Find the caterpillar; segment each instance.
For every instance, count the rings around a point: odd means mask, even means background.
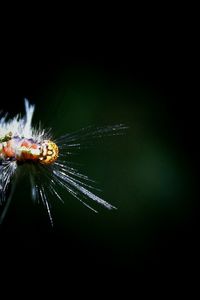
[[[88,202],[91,200],[109,209],[115,209],[115,207],[101,198],[93,192],[92,180],[72,166],[68,158],[72,151],[90,143],[92,141],[107,136],[122,134],[127,127],[122,124],[112,126],[98,127],[92,127],[83,128],[78,131],[66,134],[54,140],[49,131],[41,128],[32,126],[32,120],[35,109],[35,105],[30,104],[25,98],[25,115],[22,117],[18,115],[11,119],[7,119],[7,115],[0,117],[0,206],[5,206],[0,216],[0,224],[2,223],[9,205],[14,193],[15,187],[14,183],[18,168],[28,164],[29,168],[29,173],[31,185],[32,197],[34,201],[42,201],[47,210],[51,225],[54,225],[49,202],[50,194],[57,198],[63,202],[62,198],[58,191],[58,186],[65,189],[76,198],[93,211],[98,212]],[[12,188],[9,194],[9,187]]]

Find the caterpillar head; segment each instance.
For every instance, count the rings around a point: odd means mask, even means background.
[[[41,150],[39,159],[42,164],[47,165],[54,163],[57,160],[59,151],[58,146],[53,142],[49,140],[44,140],[42,144],[41,145]]]

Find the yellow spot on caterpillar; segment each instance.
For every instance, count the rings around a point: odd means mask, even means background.
[[[49,140],[45,140],[41,146],[41,155],[39,159],[41,163],[46,165],[54,163],[57,160],[59,151],[58,146],[53,142]]]

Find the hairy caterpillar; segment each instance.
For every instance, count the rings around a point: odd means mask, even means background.
[[[53,140],[48,130],[32,127],[32,122],[35,106],[30,104],[25,98],[25,117],[18,115],[12,119],[7,120],[7,116],[0,117],[0,204],[4,205],[4,209],[0,217],[0,224],[3,220],[14,191],[14,184],[12,190],[7,200],[8,188],[11,184],[14,177],[19,166],[30,163],[30,176],[32,192],[32,196],[34,200],[42,201],[47,210],[52,226],[53,224],[49,201],[49,193],[62,201],[62,199],[56,187],[60,186],[64,188],[85,205],[96,212],[96,210],[87,203],[89,199],[102,205],[108,209],[116,208],[93,193],[90,189],[94,188],[90,185],[91,180],[69,164],[68,158],[70,151],[88,143],[88,141],[110,135],[121,134],[126,127],[123,125],[118,125],[92,128],[92,127],[84,128],[76,132],[66,134],[57,139]],[[45,177],[45,183],[43,180]]]

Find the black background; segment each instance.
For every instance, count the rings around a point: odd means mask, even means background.
[[[81,25],[76,32],[66,26],[62,32],[52,26],[45,28],[28,30],[22,34],[20,29],[7,34],[1,44],[2,53],[0,62],[1,84],[1,110],[10,111],[14,114],[23,110],[22,98],[26,97],[33,99],[37,106],[37,100],[34,96],[56,79],[57,73],[69,67],[80,65],[96,67],[101,66],[111,74],[118,73],[130,82],[138,82],[154,88],[166,96],[171,124],[170,132],[173,132],[173,137],[184,150],[186,159],[191,163],[193,171],[197,176],[198,152],[198,118],[197,99],[194,95],[195,85],[195,79],[192,41],[188,40],[185,29],[168,23],[161,27],[158,23],[153,26],[149,26],[149,21],[142,25],[130,21],[126,26],[115,25],[89,33],[87,29],[81,30]],[[47,232],[46,237],[41,243],[41,249],[36,249],[18,244],[17,237],[12,236],[13,240],[9,240],[7,233],[10,229],[1,227],[1,235],[0,248],[2,260],[11,265],[17,264],[29,266],[27,270],[41,268],[45,274],[52,268],[59,270],[65,270],[65,273],[75,271],[82,274],[87,270],[92,270],[95,274],[100,270],[114,274],[116,269],[120,277],[128,268],[134,276],[145,276],[152,274],[170,274],[170,276],[191,273],[199,264],[198,249],[198,195],[194,194],[191,199],[196,207],[191,215],[180,228],[171,228],[166,232],[158,234],[159,238],[155,246],[146,256],[141,266],[139,258],[138,264],[122,266],[114,262],[110,265],[106,263],[106,252],[101,255],[101,259],[97,262],[94,257],[90,258],[86,244],[69,235],[69,244],[75,245],[69,248],[65,245],[66,252],[62,251],[63,244],[59,231],[54,234],[54,242],[50,241],[52,235]],[[102,249],[93,249],[98,255]],[[82,244],[81,254],[78,248]]]

